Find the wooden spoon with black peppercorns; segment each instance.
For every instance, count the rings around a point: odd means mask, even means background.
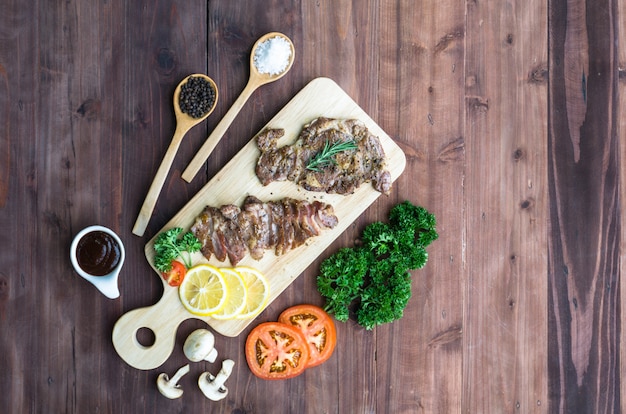
[[[193,74],[180,81],[174,92],[173,103],[177,126],[173,138],[159,167],[147,194],[132,231],[135,235],[143,236],[161,190],[183,137],[191,128],[205,120],[213,112],[218,99],[218,90],[214,81],[206,75],[200,74]]]

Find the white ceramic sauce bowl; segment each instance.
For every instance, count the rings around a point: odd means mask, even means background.
[[[120,296],[118,285],[118,278],[125,259],[125,251],[123,243],[117,234],[110,229],[99,225],[95,225],[84,228],[73,239],[70,249],[70,260],[76,272],[83,278],[92,284],[103,294],[110,299],[114,299]],[[86,234],[97,231],[104,232],[112,237],[119,247],[120,253],[119,261],[112,271],[102,276],[98,276],[90,274],[83,270],[79,264],[77,252],[79,242]]]

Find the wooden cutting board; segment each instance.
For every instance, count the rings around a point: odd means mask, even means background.
[[[253,195],[263,201],[275,200],[287,197],[312,201],[317,199],[332,205],[339,220],[338,225],[333,229],[326,230],[319,236],[311,239],[304,245],[281,256],[277,256],[271,251],[266,251],[262,260],[257,261],[248,256],[238,264],[257,268],[266,276],[270,285],[270,296],[268,305],[284,290],[349,226],[381,195],[368,183],[362,185],[355,193],[346,196],[309,192],[290,182],[275,182],[264,187],[255,175],[255,165],[260,154],[254,138],[168,222],[160,232],[176,227],[188,230],[206,205],[219,206],[226,204],[242,205],[246,196]],[[176,330],[181,322],[189,318],[203,319],[215,332],[231,337],[239,335],[254,319],[221,321],[209,318],[201,318],[186,311],[180,302],[177,289],[167,285],[155,268],[154,270],[164,286],[164,294],[160,301],[152,306],[133,310],[123,315],[117,322],[113,331],[113,343],[119,355],[130,365],[139,369],[151,369],[159,366],[166,361],[174,347]],[[356,118],[364,122],[370,131],[379,138],[387,156],[388,167],[393,181],[397,179],[405,168],[406,161],[404,153],[393,141],[335,82],[327,78],[316,78],[301,90],[265,127],[284,128],[286,133],[278,145],[292,144],[305,124],[320,116],[348,119]],[[139,344],[135,335],[141,327],[154,331],[155,343],[149,347]],[[220,262],[213,258],[208,262],[199,252],[193,255],[194,264],[202,262],[224,267],[230,266],[230,262]],[[155,236],[146,244],[145,251],[148,262],[153,266]]]

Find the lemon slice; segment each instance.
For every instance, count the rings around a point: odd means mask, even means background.
[[[253,268],[242,266],[233,268],[242,278],[246,286],[247,292],[247,296],[244,308],[235,318],[240,319],[246,319],[255,316],[263,310],[269,298],[269,284],[265,277],[257,270]]]
[[[237,272],[229,268],[220,268],[226,287],[227,293],[224,306],[216,312],[209,315],[213,318],[222,320],[223,319],[230,319],[241,313],[246,304],[247,296],[247,289],[243,279]]]
[[[207,264],[200,264],[189,269],[179,288],[179,293],[180,299],[183,305],[190,313],[200,316],[207,316],[220,310],[225,303],[227,290],[222,274],[218,268]]]

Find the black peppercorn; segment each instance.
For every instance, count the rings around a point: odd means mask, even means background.
[[[187,114],[193,118],[201,118],[209,112],[215,102],[216,92],[211,83],[203,77],[196,76],[192,76],[182,85],[179,98],[179,105],[182,112]]]

